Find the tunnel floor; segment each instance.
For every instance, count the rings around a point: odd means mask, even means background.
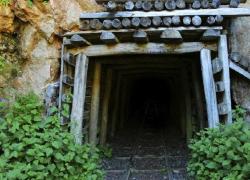
[[[147,123],[143,125],[133,123],[129,126],[119,131],[109,143],[113,151],[112,158],[106,159],[103,160],[103,167],[106,172],[105,180],[178,180],[187,179],[186,169],[187,157],[187,151],[185,138],[183,138],[178,130],[172,126],[153,126]]]

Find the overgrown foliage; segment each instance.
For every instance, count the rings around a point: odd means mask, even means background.
[[[13,0],[0,0],[0,5],[4,5],[5,6],[9,5],[12,1]],[[31,6],[32,6],[33,2],[33,0],[27,0],[28,5]],[[43,0],[43,2],[47,2],[50,0]]]
[[[4,117],[0,122],[0,179],[85,179],[87,180],[102,179],[103,173],[99,164],[100,159],[98,150],[88,145],[76,145],[71,134],[60,127],[59,121],[57,116],[52,116],[45,118],[42,115],[43,111],[43,107],[37,96],[31,93],[27,95],[18,97],[14,104],[7,106],[1,103],[0,108],[0,114]]]
[[[221,125],[217,128],[210,129],[206,129],[198,133],[196,138],[193,139],[189,145],[189,149],[191,150],[191,158],[188,165],[188,170],[189,174],[197,179],[205,179],[217,180],[221,179],[226,180],[235,180],[250,179],[250,126],[243,121],[244,117],[245,111],[238,106],[234,111],[235,122],[230,125]]]

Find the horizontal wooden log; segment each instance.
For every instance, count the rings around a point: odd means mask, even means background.
[[[211,41],[218,40],[218,38],[219,38],[221,33],[220,30],[210,29],[209,29],[205,31],[202,36],[202,40],[205,41]]]
[[[164,4],[162,0],[157,0],[154,2],[154,6],[155,10],[160,11],[164,9]]]
[[[128,11],[132,11],[134,8],[134,2],[130,0],[126,2],[125,1],[124,8],[124,9]]]
[[[208,25],[214,25],[216,22],[215,17],[213,16],[208,16],[206,21]]]
[[[201,25],[202,24],[202,20],[201,17],[196,15],[197,16],[193,16],[192,19],[192,24],[197,27]]]
[[[63,80],[63,83],[73,87],[74,83],[74,79],[71,77],[67,75],[63,75],[62,82]]]
[[[128,18],[123,18],[121,23],[123,24],[121,25],[125,28],[130,28],[131,26],[131,20]]]
[[[185,26],[189,26],[191,24],[192,20],[190,16],[187,16],[183,17],[183,23]]]
[[[172,18],[170,17],[164,17],[163,20],[163,25],[169,27],[171,26],[172,22]]]
[[[239,6],[240,2],[240,0],[230,0],[230,2],[229,7],[233,8],[237,8]]]
[[[220,82],[216,82],[215,85],[216,92],[223,92],[225,89],[224,82],[222,81],[218,81]]]
[[[138,28],[140,25],[140,18],[139,17],[135,17],[131,19],[131,23],[134,28]]]
[[[154,17],[153,16],[152,21],[153,26],[158,27],[162,24],[162,20],[161,17]]]
[[[81,20],[80,23],[80,29],[83,30],[89,30],[90,28],[90,21],[88,20]]]
[[[150,11],[151,10],[153,6],[152,2],[148,1],[144,1],[142,4],[142,9],[145,11]]]
[[[210,7],[209,0],[202,0],[201,3],[201,8],[206,9],[208,9]]]
[[[94,30],[98,30],[102,29],[103,25],[102,27],[102,22],[98,19],[94,19],[90,20],[90,25],[89,23],[90,28]]]
[[[150,18],[148,17],[144,17],[140,18],[140,25],[145,28],[150,27],[152,22]]]
[[[70,39],[66,38],[64,38],[63,41],[63,45],[66,46],[70,46],[71,44],[71,43]],[[74,35],[74,34],[73,33],[73,35]]]
[[[222,23],[224,19],[222,15],[216,15],[215,18],[215,20],[217,24],[221,24]]]
[[[170,42],[179,43],[183,41],[181,34],[180,35],[179,31],[173,30],[167,30],[163,31],[160,37],[160,39],[164,42]]]
[[[192,8],[195,9],[200,9],[201,8],[201,4],[200,0],[194,0],[194,2],[192,4]]]
[[[111,32],[102,32],[101,37],[100,35],[100,40],[107,44],[114,44],[119,42],[116,36]]]
[[[109,30],[107,29],[112,29],[112,21],[110,20],[104,20],[103,23],[103,28]]]
[[[219,8],[220,4],[221,6],[221,1],[219,0],[212,0],[212,2],[210,6],[212,8]]]
[[[139,0],[135,2],[135,9],[137,10],[141,10],[142,8],[142,4],[144,3],[140,0]]]
[[[219,115],[224,115],[228,114],[228,108],[226,104],[227,103],[221,103],[219,104],[218,105],[218,109]]]
[[[171,11],[176,9],[176,4],[175,0],[166,0],[165,5],[165,7],[166,9]]]
[[[122,27],[121,21],[120,20],[116,18],[116,20],[115,18],[112,22],[112,27],[116,29],[121,29]]]
[[[229,63],[230,68],[242,76],[248,79],[249,81],[250,79],[250,72],[247,71],[242,68],[236,64],[231,61],[230,60],[230,65]]]
[[[117,7],[117,6],[116,2],[112,1],[108,1],[108,2],[105,7],[106,7],[108,11],[115,11]]]
[[[223,67],[222,68],[222,63],[220,59],[218,58],[214,58],[216,59],[212,60],[212,65],[213,73],[215,74],[221,72]]]
[[[113,45],[111,49],[108,45],[93,45],[78,49],[73,49],[71,50],[73,54],[77,54],[81,52],[82,52],[88,56],[97,56],[116,55],[137,54],[180,54],[189,53],[200,52],[201,49],[205,48],[205,47],[214,51],[217,51],[217,43],[212,43],[192,42],[186,42],[178,45],[178,46],[170,44],[160,43],[148,43],[142,46],[142,45],[134,43],[118,43],[117,45]]]
[[[146,32],[142,31],[136,31],[133,35],[134,40],[139,43],[144,43],[148,42],[148,37]]]
[[[172,19],[172,24],[176,26],[178,26],[182,23],[181,22],[180,16],[173,16]]]
[[[167,10],[161,11],[149,11],[151,12],[135,11],[131,12],[129,11],[121,12],[121,11],[114,13],[105,12],[89,13],[81,13],[80,18],[82,19],[107,18],[114,18],[131,17],[129,18],[136,17],[153,17],[158,16],[162,17],[173,16],[196,16],[194,15],[201,16],[205,16],[216,15],[220,14],[220,15],[228,17],[243,16],[250,16],[250,8],[226,8],[222,7],[224,8],[212,9],[202,9],[198,10],[190,9],[186,9],[178,11],[165,11]]]
[[[186,4],[185,0],[176,0],[176,7],[179,9],[185,9],[186,8]]]
[[[91,45],[91,43],[84,39],[84,38],[77,34],[75,34],[70,38],[71,44],[71,45],[75,45],[73,46],[77,45],[81,46],[82,45]]]
[[[231,58],[229,59],[236,63],[240,62],[241,58],[241,56],[239,52],[232,52],[229,57]]]
[[[76,60],[75,62],[74,55],[68,52],[66,52],[63,56],[63,60],[69,64],[73,66],[75,66]]]

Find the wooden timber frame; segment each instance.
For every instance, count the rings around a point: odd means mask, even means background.
[[[92,57],[96,57],[134,54],[165,55],[200,53],[200,60],[204,92],[206,104],[208,127],[212,128],[217,126],[220,123],[232,123],[231,106],[230,79],[229,67],[249,78],[250,75],[238,68],[236,64],[232,63],[228,57],[228,49],[226,29],[226,23],[210,26],[205,25],[195,26],[182,26],[150,28],[140,28],[97,30],[89,30],[77,32],[69,32],[64,35],[61,56],[61,69],[59,99],[59,112],[63,111],[65,104],[70,104],[70,117],[60,113],[62,125],[71,122],[71,131],[75,138],[75,142],[79,144],[83,143],[83,136],[87,136],[90,143],[94,145],[100,143],[105,145],[107,133],[107,126],[108,122],[112,117],[108,116],[109,108],[109,101],[111,94],[111,81],[117,81],[118,77],[114,78],[114,73],[112,69],[108,69],[105,78],[110,79],[105,87],[102,113],[99,113],[100,106],[100,93],[102,73],[102,63],[95,64],[94,71],[94,80],[92,84],[92,94],[90,114],[90,122],[89,127],[85,127],[84,116],[87,113],[84,108],[86,92],[88,71],[88,64]],[[196,10],[190,9],[184,10],[143,12],[137,11],[108,13],[110,12],[88,13],[81,13],[80,20],[89,19],[98,19],[102,21],[105,19],[123,18],[162,17],[178,16],[182,17],[187,16],[200,16],[205,19],[208,16],[213,16],[220,15],[230,20],[231,17],[246,16],[250,16],[250,8],[223,8]],[[188,121],[186,127],[191,128],[190,107],[186,107],[185,117]],[[186,72],[184,67],[181,73],[183,83],[183,87],[190,88],[186,80]],[[201,105],[200,99],[199,86],[196,84],[194,88],[197,93],[196,102]],[[98,131],[98,124],[100,116],[102,120],[100,136],[100,142],[97,137]],[[72,102],[68,101],[67,93],[73,93]],[[114,133],[116,120],[112,122],[111,132]],[[190,104],[190,97],[184,95],[184,99]],[[193,71],[193,80],[198,73]],[[118,83],[116,89],[122,88]],[[121,98],[127,97],[123,93]],[[192,136],[189,131],[188,138]],[[119,94],[113,94],[119,98]],[[204,123],[200,126],[204,128]],[[201,118],[202,114],[197,115]],[[213,60],[214,54],[216,56]]]

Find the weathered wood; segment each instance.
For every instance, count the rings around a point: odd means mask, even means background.
[[[138,28],[140,25],[140,19],[141,18],[135,17],[131,19],[131,23],[134,28]]]
[[[183,18],[183,23],[185,26],[189,26],[190,25],[192,21],[191,17],[187,16],[186,16],[184,17]]]
[[[221,33],[220,30],[208,29],[210,30],[207,30],[203,33],[202,38],[203,41],[212,41],[217,40],[220,36]]]
[[[172,24],[176,26],[178,26],[182,23],[181,22],[180,16],[173,16],[172,19]]]
[[[132,11],[134,8],[134,2],[130,0],[128,0],[124,5],[124,9],[128,11]]]
[[[216,92],[223,92],[225,89],[224,82],[223,81],[219,81],[215,83],[215,86]]]
[[[89,30],[90,28],[90,21],[88,20],[81,20],[80,23],[80,29],[83,30]]]
[[[163,31],[160,37],[160,39],[164,42],[172,42],[179,43],[183,41],[181,34],[180,35],[179,31],[173,30],[167,30]]]
[[[176,4],[175,0],[166,0],[165,5],[165,7],[166,9],[171,11],[176,9]]]
[[[176,7],[179,9],[185,9],[186,8],[186,4],[185,0],[176,0]]]
[[[230,2],[229,7],[234,8],[238,8],[239,4],[240,4],[240,0],[230,0]]]
[[[230,55],[230,60],[237,63],[240,62],[241,58],[241,56],[239,52],[232,52]]]
[[[250,73],[242,68],[240,67],[236,64],[231,61],[230,62],[230,68],[241,75],[249,80],[250,80]]]
[[[195,9],[200,9],[201,8],[201,4],[200,0],[194,0],[194,2],[192,4],[192,8]]]
[[[153,6],[151,2],[149,1],[144,1],[142,4],[142,9],[145,11],[150,11],[151,10]]]
[[[65,48],[64,44],[65,40],[69,40],[65,37],[63,39],[63,44],[61,46],[61,52],[60,56],[61,54],[60,62],[61,64],[60,69],[60,73],[59,88],[59,95],[58,110],[59,114],[58,112],[58,117],[60,121],[61,124],[65,124],[63,117],[61,111],[62,113],[62,98],[64,91],[63,78],[64,74],[65,64],[63,58],[65,52]]]
[[[63,45],[66,46],[71,46],[72,45],[70,39],[66,38],[64,38],[63,41]]]
[[[107,135],[107,131],[109,116],[109,110],[111,94],[112,82],[112,71],[110,68],[108,71],[107,69],[107,74],[105,80],[106,80],[104,92],[103,98],[102,113],[101,117],[102,122],[101,123],[100,140],[100,144],[103,145],[106,143]]]
[[[193,16],[192,19],[192,24],[197,27],[201,25],[202,24],[202,20],[201,17],[197,16]]]
[[[221,1],[219,0],[212,0],[211,6],[209,7],[214,8],[219,8],[220,4],[221,6]]]
[[[133,35],[134,40],[139,43],[144,43],[148,42],[148,37],[146,32],[142,31],[136,31]]]
[[[213,128],[218,126],[217,125],[219,124],[219,116],[217,106],[217,99],[216,95],[215,86],[212,69],[211,60],[211,51],[207,49],[202,49],[200,55],[201,63],[202,75],[204,90],[206,103],[207,111],[207,115],[209,128]]]
[[[63,55],[63,60],[69,64],[73,66],[75,66],[76,62],[74,58],[74,55],[68,52]]]
[[[64,74],[66,75],[63,75],[62,81],[65,85],[66,84],[70,86],[73,86],[74,84],[74,79],[68,75]]]
[[[236,17],[245,16],[250,16],[250,8],[220,8],[216,9],[204,9],[198,10],[190,9],[186,9],[179,11],[169,11],[163,10],[165,11],[152,11],[148,12],[138,11],[131,12],[131,11],[118,12],[114,13],[105,12],[89,13],[81,13],[80,18],[83,19],[87,19],[102,18],[106,19],[113,18],[120,18],[127,17],[131,18],[136,17],[153,17],[158,16],[162,17],[177,16],[196,16],[194,15],[200,16],[204,16],[217,15],[219,14],[226,17],[233,17],[238,16]]]
[[[120,20],[116,18],[117,19],[112,20],[112,27],[116,29],[121,29],[122,27],[122,25]]]
[[[164,17],[163,20],[163,24],[168,27],[170,27],[172,23],[172,18],[170,17]]]
[[[222,23],[224,19],[222,15],[216,15],[215,18],[215,20],[217,24],[221,24]]]
[[[112,21],[110,20],[105,20],[104,19],[103,24],[104,29],[108,29],[107,30],[112,28]]]
[[[141,10],[142,8],[142,4],[144,3],[140,0],[139,0],[135,2],[135,9],[137,10]]]
[[[213,74],[217,74],[217,73],[221,72],[223,67],[222,66],[222,61],[218,58],[214,58],[216,59],[212,60],[212,64]]]
[[[112,1],[108,1],[108,3],[106,5],[107,10],[110,11],[115,11],[117,7],[117,6],[116,2]]]
[[[201,8],[206,9],[208,9],[210,7],[209,0],[202,0],[201,3]]]
[[[89,143],[93,145],[95,145],[99,142],[97,142],[98,122],[99,116],[100,96],[101,77],[101,64],[97,63],[95,64],[93,82],[92,89],[91,108],[90,113],[90,117],[89,136]]]
[[[218,105],[218,109],[219,115],[227,115],[229,111],[228,108],[227,104],[223,102],[219,104]]]
[[[82,144],[83,132],[82,133],[83,125],[83,118],[84,108],[86,89],[87,74],[88,64],[88,58],[83,54],[78,54],[76,58],[76,63],[74,87],[73,99],[72,103],[71,118],[71,132],[73,135],[76,143],[78,144]]]
[[[162,0],[156,0],[154,3],[154,8],[158,11],[160,11],[164,9],[164,4]]]
[[[84,38],[77,34],[73,35],[70,39],[71,45],[77,46],[76,45],[80,46],[85,45],[91,45],[91,43],[84,39]]]
[[[90,21],[90,25],[89,25],[91,29],[95,30],[99,30],[102,29],[103,26],[101,21],[98,19],[91,19]]]
[[[232,124],[232,111],[231,100],[230,83],[229,65],[228,54],[227,39],[226,35],[221,35],[219,40],[218,51],[218,57],[222,62],[223,69],[221,77],[221,79],[224,83],[225,89],[225,91],[223,95],[223,100],[227,107],[227,116],[225,117],[223,117],[225,122],[230,124],[231,122]]]
[[[119,43],[116,45],[112,46],[112,48],[106,45],[95,45],[73,50],[74,54],[81,52],[85,53],[88,56],[97,56],[116,55],[137,54],[182,54],[187,53],[198,52],[203,48],[205,47],[214,51],[218,50],[217,49],[217,45],[214,43],[208,43],[210,44],[199,42],[184,42],[186,43],[182,43],[177,46],[171,44],[159,43],[148,43],[142,46],[140,44],[134,43]]]
[[[152,23],[155,27],[159,27],[162,23],[162,21],[161,17],[153,17],[152,19]]]
[[[215,24],[216,21],[214,16],[208,16],[206,21],[207,23],[207,24],[211,25]]]
[[[131,22],[129,18],[123,18],[121,24],[122,22],[122,26],[125,28],[130,28],[131,26]]]
[[[148,17],[143,17],[141,18],[140,19],[140,25],[145,28],[150,27],[152,22],[151,23],[151,19]]]
[[[111,32],[104,32],[106,31],[102,32],[100,36],[100,40],[107,44],[112,44],[119,43],[119,41],[115,35]]]

